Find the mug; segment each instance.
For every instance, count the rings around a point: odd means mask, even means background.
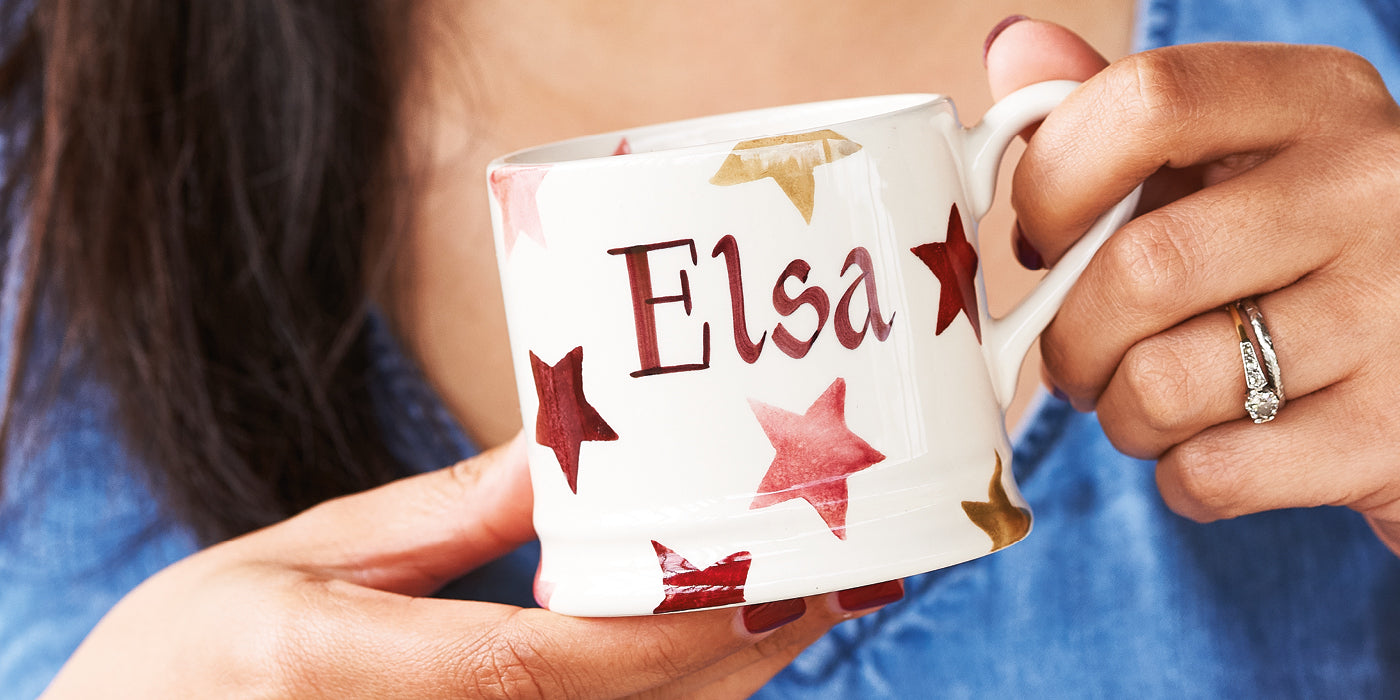
[[[529,456],[542,561],[534,589],[537,600],[552,611],[579,616],[639,615],[789,599],[905,577],[980,557],[1021,540],[1031,529],[1031,514],[1012,477],[1004,415],[1024,356],[1102,241],[1132,215],[1137,191],[1097,222],[1014,311],[999,319],[987,314],[975,225],[991,205],[999,160],[1015,134],[1046,116],[1077,84],[1059,81],[1028,86],[996,103],[976,126],[963,128],[946,96],[915,94],[849,99],[730,114],[580,138],[513,153],[493,161],[487,170],[496,245]]]

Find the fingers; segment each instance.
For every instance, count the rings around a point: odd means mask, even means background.
[[[353,678],[337,681],[354,687],[356,695],[374,697],[536,697],[607,698],[637,695],[654,696],[748,697],[836,623],[875,612],[903,596],[902,582],[894,581],[844,592],[756,606],[639,617],[609,618],[573,618],[538,609],[523,610],[500,605],[405,597],[332,582],[338,598],[327,605],[338,611],[355,608],[363,613],[350,620],[343,614],[308,616],[333,626],[305,630],[302,636],[310,647],[299,650],[298,659],[331,659],[326,673],[354,672]],[[758,625],[750,614],[757,608],[779,611]],[[303,661],[300,671],[303,681],[321,674]]]
[[[1272,154],[1337,124],[1331,109],[1347,103],[1353,128],[1365,121],[1355,115],[1392,115],[1394,104],[1375,70],[1361,58],[1339,49],[1261,44],[1199,44],[1150,51],[1121,59],[1089,80],[1046,119],[1015,170],[1012,201],[1024,234],[1047,261],[1055,261],[1101,213],[1163,166],[1178,168],[1222,159],[1237,154]]]
[[[1057,24],[1029,19],[1024,19],[1003,28],[986,48],[985,60],[991,92],[994,98],[999,100],[1014,91],[1037,82],[1052,80],[1086,80],[1107,66],[1108,62],[1091,46],[1075,33]],[[1022,139],[1029,140],[1038,128],[1037,124],[1026,128],[1020,134]]]
[[[902,598],[904,593],[903,581],[895,580],[806,599],[807,615],[704,671],[655,689],[656,697],[749,697],[838,622],[856,619],[879,611]]]
[[[1014,175],[1012,200],[1031,259],[1054,263],[1096,218],[1140,183],[1148,185],[1141,216],[1111,237],[1080,278],[1040,341],[1048,377],[1082,409],[1096,407],[1109,439],[1131,455],[1158,458],[1158,485],[1172,509],[1201,521],[1277,508],[1328,504],[1349,506],[1363,513],[1386,543],[1400,553],[1400,493],[1393,448],[1400,422],[1390,400],[1396,336],[1392,266],[1395,164],[1400,157],[1400,110],[1374,68],[1353,54],[1332,48],[1253,44],[1203,44],[1168,48],[1127,57],[1091,77],[1045,120],[1027,147]],[[1243,418],[1244,383],[1237,335],[1220,307],[1242,296],[1259,296],[1280,357],[1288,403],[1273,422],[1259,425]],[[988,62],[1010,60],[1001,43],[1042,30],[1022,22],[1007,29],[989,51]]]
[[[1058,316],[1042,336],[1041,352],[1051,381],[1081,409],[1092,408],[1130,349],[1141,340],[1162,333],[1184,321],[1237,299],[1281,288],[1336,260],[1348,239],[1320,221],[1315,213],[1332,207],[1336,196],[1329,188],[1316,185],[1316,154],[1301,148],[1272,160],[1253,170],[1135,219],[1107,240],[1065,300]],[[1171,345],[1142,350],[1168,350]]]
[[[783,669],[804,650],[842,620],[843,616],[826,605],[827,596],[815,596],[803,600],[807,611],[799,620],[778,629],[720,661],[700,671],[652,688],[638,697],[672,698],[676,697],[747,698]]]
[[[1034,20],[1024,20],[1006,27],[987,49],[986,60],[988,80],[993,97],[998,100],[1018,89],[1037,82],[1056,79],[1087,80],[1109,64],[1095,49],[1075,33],[1057,24]]]
[[[1245,386],[1241,355],[1234,323],[1227,311],[1215,310],[1139,342],[1128,351],[1096,406],[1104,431],[1119,450],[1138,458],[1154,459],[1171,447],[1212,426],[1244,418]],[[1369,324],[1353,285],[1328,277],[1310,277],[1257,300],[1280,360],[1289,412],[1300,398],[1349,378],[1359,370],[1367,355],[1338,340],[1365,333]]]
[[[502,555],[534,537],[531,520],[533,503],[523,442],[519,436],[511,442],[451,467],[398,481],[364,493],[339,498],[316,507],[268,533],[276,538],[275,553],[283,563],[373,588],[411,595],[425,595],[468,571]]]
[[[1394,480],[1394,455],[1385,450],[1356,450],[1358,444],[1373,444],[1377,435],[1394,435],[1400,424],[1391,411],[1367,404],[1348,382],[1291,401],[1272,422],[1257,425],[1244,419],[1211,428],[1164,454],[1157,465],[1157,482],[1166,502],[1176,512],[1202,522],[1276,508],[1344,504],[1366,513],[1373,521],[1400,522],[1400,485]]]
[[[607,698],[627,696],[663,688],[677,692],[713,686],[756,689],[806,646],[847,615],[824,606],[820,597],[805,599],[802,617],[776,629],[753,635],[745,629],[743,608],[624,618],[573,618],[538,609],[518,609],[499,605],[404,597],[356,588],[343,593],[366,615],[348,621],[342,616],[323,616],[338,626],[306,635],[315,646],[303,657],[326,658],[318,647],[323,644],[339,650],[334,669],[354,668],[356,694],[378,697],[538,697]]]

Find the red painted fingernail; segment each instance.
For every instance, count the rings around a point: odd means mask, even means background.
[[[1028,242],[1023,234],[1019,222],[1015,222],[1012,229],[1013,251],[1018,262],[1028,270],[1039,270],[1045,267],[1044,260],[1038,251]]]
[[[886,605],[902,599],[905,591],[901,580],[894,580],[841,591],[837,595],[838,602],[842,609],[852,612]]]
[[[1029,19],[1028,16],[1021,14],[1014,14],[1005,18],[996,24],[991,30],[984,41],[983,54],[983,62],[985,67],[987,63],[987,56],[991,46],[999,35],[1008,27],[1016,23]]]
[[[799,598],[752,605],[745,607],[742,612],[745,627],[751,634],[759,634],[773,630],[799,619],[806,611],[806,601]]]

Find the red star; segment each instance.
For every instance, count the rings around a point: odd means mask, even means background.
[[[966,239],[962,222],[956,204],[951,209],[946,242],[919,245],[910,250],[937,276],[941,286],[936,336],[945,331],[959,313],[963,313],[969,321],[980,344],[980,324],[976,294],[976,273],[978,265],[978,256],[976,250]]]
[[[556,364],[552,366],[542,361],[531,351],[530,358],[539,401],[536,428],[536,442],[553,449],[572,491],[576,494],[580,447],[582,441],[611,441],[619,439],[617,435],[588,402],[583,393],[582,369],[583,351],[581,346],[570,351]]]
[[[776,452],[751,505],[751,509],[774,505],[795,498],[802,498],[815,508],[834,535],[844,540],[848,492],[846,478],[883,460],[885,456],[847,428],[844,415],[845,381],[838,377],[804,414],[800,415],[750,399],[749,403]]]
[[[500,207],[506,254],[511,253],[519,235],[523,234],[533,239],[541,246],[545,245],[536,199],[538,189],[549,168],[540,166],[508,167],[494,170],[490,176],[490,188]]]
[[[671,549],[653,540],[652,543],[662,571],[665,590],[665,600],[654,609],[654,613],[672,612],[740,603],[745,601],[743,592],[751,561],[750,551],[741,551],[730,555],[704,569],[699,569]]]
[[[612,155],[624,155],[632,153],[631,147],[626,137],[622,137],[620,141]]]

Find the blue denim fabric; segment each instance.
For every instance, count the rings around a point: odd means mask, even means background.
[[[837,627],[758,693],[760,697],[978,697],[1014,694],[1053,697],[1395,697],[1400,690],[1400,561],[1383,547],[1356,514],[1342,508],[1274,512],[1203,526],[1166,512],[1155,490],[1151,464],[1125,458],[1110,447],[1093,416],[1076,414],[1057,401],[1044,399],[1016,443],[1013,469],[1037,516],[1032,536],[1002,553],[908,580],[906,598],[875,615]],[[140,581],[196,549],[188,530],[162,516],[112,428],[109,397],[73,366],[43,420],[19,432],[39,442],[27,461],[6,464],[0,507],[0,698],[34,698],[105,611]],[[1389,0],[1146,0],[1139,5],[1138,47],[1221,39],[1253,39],[1332,44],[1354,49],[1378,65],[1394,86],[1400,75],[1400,9]],[[410,472],[440,467],[475,452],[382,325],[370,329],[377,360],[371,381],[395,450]],[[442,595],[527,604],[538,548],[530,545],[452,585]],[[0,299],[0,368],[12,351],[15,275],[8,269]]]

